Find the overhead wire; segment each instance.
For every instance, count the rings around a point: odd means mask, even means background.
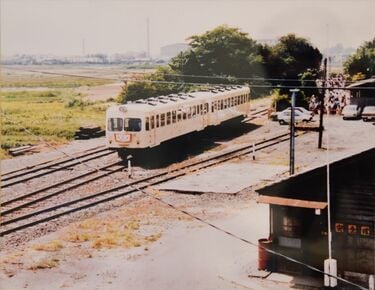
[[[323,274],[336,279],[350,285],[357,287],[362,290],[366,290],[367,288],[343,278],[325,272],[315,267],[301,261],[295,259],[283,254],[273,250],[266,248],[255,243],[247,239],[241,237],[216,225],[197,216],[185,210],[181,209],[159,197],[155,195],[137,187],[137,186],[128,184],[128,186],[136,190],[145,194],[150,197],[167,206],[204,224],[225,234],[252,246],[259,247],[266,251],[270,253],[281,257],[289,261],[296,263],[316,272]],[[16,125],[20,127],[28,134],[34,137],[38,138],[38,140],[54,150],[58,151],[71,158],[75,159],[77,158],[61,150],[50,144],[45,140],[41,137],[35,134],[26,128],[10,118],[1,110],[0,114],[9,121]],[[92,169],[93,168],[99,172],[104,171],[97,168],[89,165],[80,161],[81,164],[86,166]],[[107,172],[106,172],[108,177],[117,182],[119,181],[116,179]],[[153,188],[150,186],[151,190]]]
[[[367,289],[361,286],[343,278],[326,273],[312,266],[277,252],[263,247],[223,229],[188,212],[180,209],[160,198],[148,193],[141,189],[135,187],[135,189],[148,195],[162,203],[163,203],[174,209],[199,221],[213,228],[244,242],[253,246],[261,247],[266,251],[284,258],[295,263],[302,265],[312,270],[337,279],[350,285],[355,286],[361,289]],[[115,78],[99,77],[83,75],[51,72],[47,71],[13,68],[6,67],[5,68],[29,72],[52,75],[93,79],[107,80],[120,81],[141,82],[161,84],[178,84],[185,85],[208,86],[215,86],[222,85],[222,86],[238,84],[238,83],[231,84],[225,83],[221,84],[217,83],[205,83],[185,82],[167,81],[149,80],[145,79],[141,80],[133,78],[123,77],[125,78]],[[356,89],[366,89],[370,90],[375,89],[375,87],[358,88],[336,87],[297,86],[273,85],[261,85],[249,84],[253,87],[260,88],[278,88],[323,89],[343,89],[347,90]],[[11,121],[12,123],[22,127],[23,130],[28,134],[37,138],[38,140],[54,150],[58,151],[66,156],[76,159],[75,157],[59,149],[45,141],[42,137],[38,136],[26,128],[17,123],[18,122]],[[302,81],[295,79],[281,79],[249,78],[234,78],[239,80],[284,81]],[[230,77],[201,76],[197,75],[180,75],[166,74],[164,75],[176,76],[217,78],[223,78],[230,79]],[[82,164],[92,169],[99,171],[102,170],[79,161]],[[8,120],[10,120],[2,110],[1,115]],[[134,188],[134,184],[129,186]],[[112,178],[112,175],[111,177],[107,171],[108,176]],[[113,179],[117,182],[119,180]]]
[[[76,74],[58,73],[46,71],[25,69],[17,68],[13,68],[5,67],[5,68],[27,72],[31,72],[36,73],[61,76],[82,78],[102,80],[120,81],[133,82],[148,83],[159,84],[183,85],[202,86],[221,86],[238,85],[238,82],[226,83],[213,83],[205,82],[207,83],[195,82],[173,81],[165,81],[145,79],[139,79],[127,77],[117,78],[101,77],[91,76]],[[254,88],[262,88],[291,89],[295,88],[300,89],[312,89],[345,90],[374,90],[375,87],[342,87],[318,86],[320,87],[309,85],[311,86],[301,85],[274,85],[270,84],[262,85],[252,83],[248,83],[244,82],[243,85],[249,85]],[[291,81],[298,81],[295,79],[280,79],[278,80]],[[262,79],[266,82],[267,82],[267,79]],[[302,80],[297,80],[300,82]]]

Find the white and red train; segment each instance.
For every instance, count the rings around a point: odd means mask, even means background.
[[[125,156],[125,152],[142,149],[153,148],[165,142],[196,131],[200,131],[209,126],[215,126],[229,120],[241,117],[246,117],[249,112],[250,106],[250,90],[248,86],[234,86],[216,87],[215,89],[198,91],[189,93],[182,93],[139,100],[121,105],[114,106],[107,109],[106,118],[106,143],[108,148],[118,150],[120,156]]]

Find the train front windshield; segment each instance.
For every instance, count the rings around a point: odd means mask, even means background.
[[[125,128],[124,126],[125,131],[135,132],[140,131],[141,131],[142,127],[142,124],[141,119],[137,118],[126,118],[125,121]]]
[[[128,118],[124,119],[120,118],[109,118],[108,121],[108,131],[122,131],[124,130],[130,132],[136,132],[141,131],[142,127],[142,123],[141,119],[137,118]]]
[[[108,130],[111,131],[122,131],[123,129],[123,119],[121,118],[109,118],[108,121]]]

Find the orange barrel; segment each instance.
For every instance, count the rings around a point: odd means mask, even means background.
[[[270,270],[271,266],[271,254],[264,249],[264,248],[269,249],[272,243],[272,240],[266,239],[259,239],[258,242],[258,270]]]

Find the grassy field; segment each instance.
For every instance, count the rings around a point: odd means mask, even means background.
[[[76,88],[82,86],[97,86],[107,84],[112,82],[108,80],[106,80],[85,78],[65,76],[34,75],[21,74],[7,73],[3,73],[1,78],[0,87],[8,87],[15,88],[19,87],[26,88],[45,87],[52,88]]]
[[[109,104],[103,102],[89,103],[82,100],[82,97],[71,89],[57,89],[45,91],[32,91],[0,92],[0,100],[2,113],[1,136],[1,148],[0,155],[1,159],[8,157],[7,149],[14,147],[30,144],[39,144],[40,140],[25,130],[27,130],[49,142],[56,144],[61,144],[73,139],[75,131],[82,125],[91,124],[99,125],[103,127],[105,120],[105,110]]]

